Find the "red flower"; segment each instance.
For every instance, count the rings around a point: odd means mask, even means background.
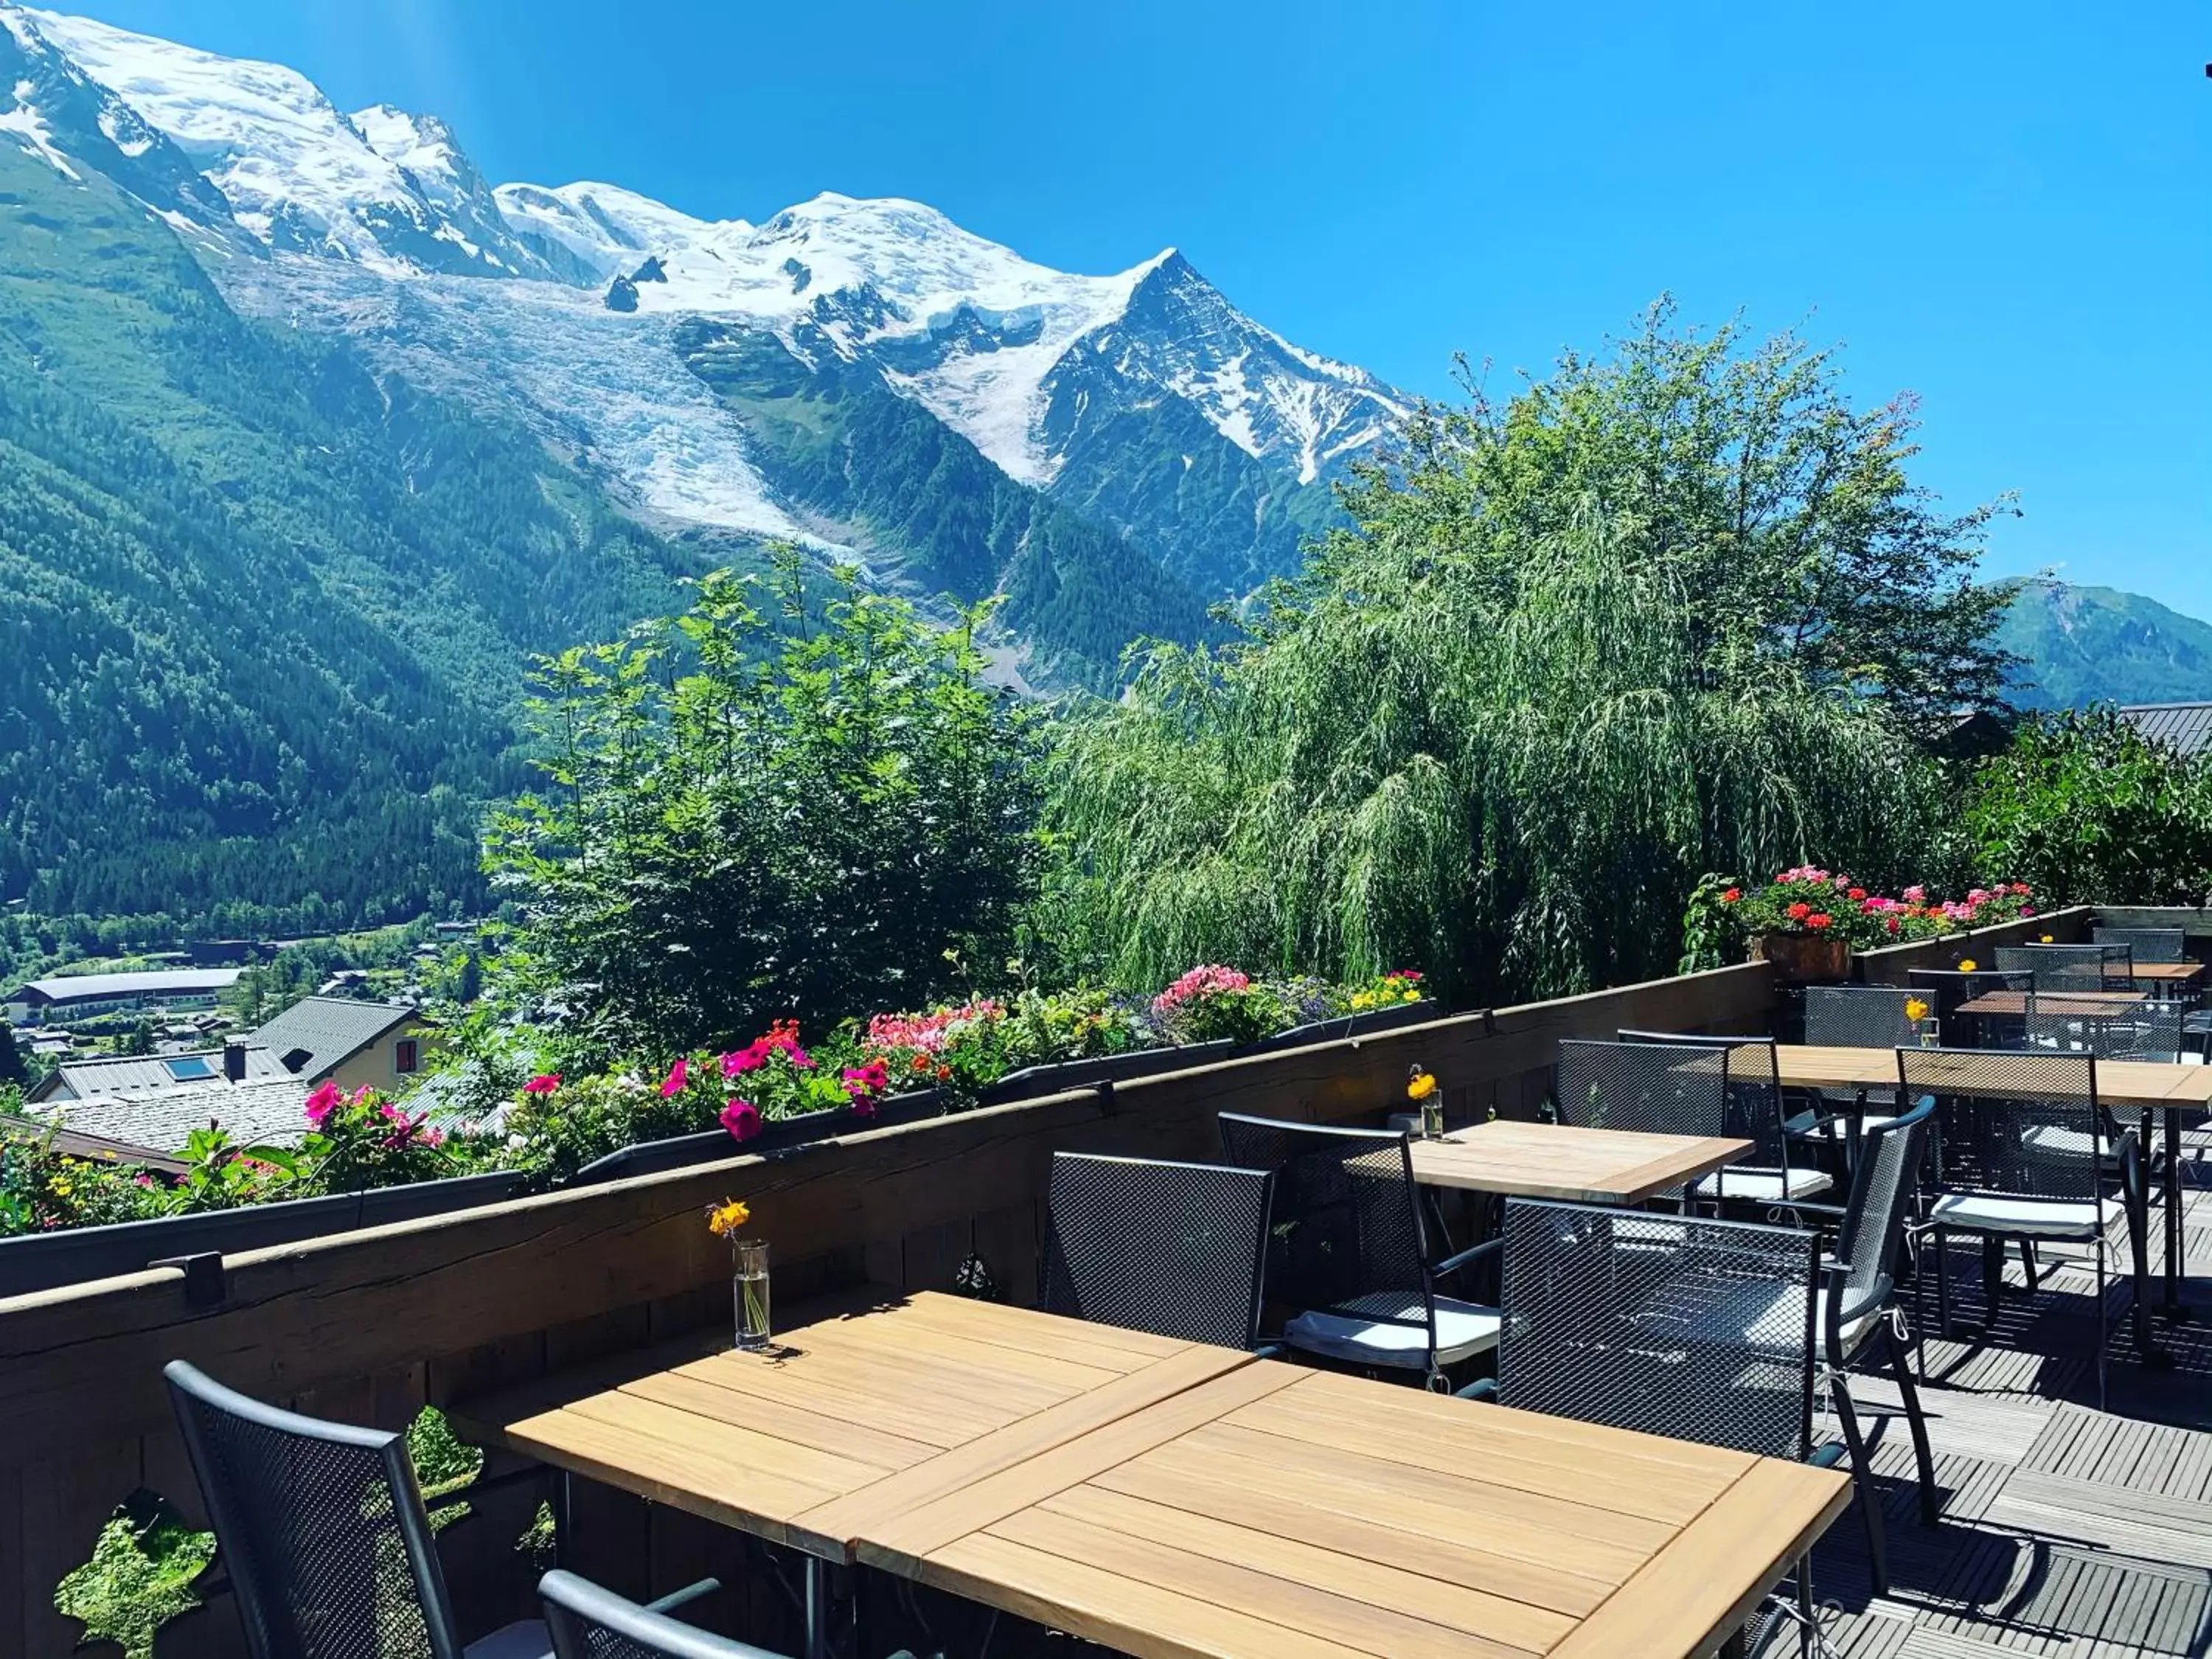
[[[330,1115],[342,1102],[343,1095],[334,1082],[325,1081],[307,1097],[305,1103],[305,1113],[311,1127],[318,1131],[323,1130]]]
[[[735,1139],[741,1143],[757,1135],[763,1128],[763,1118],[758,1108],[748,1101],[732,1097],[718,1115],[720,1123]]]
[[[1736,887],[1729,887],[1722,896],[1722,902],[1733,904],[1741,899],[1741,890]]]
[[[1791,920],[1804,920],[1811,915],[1811,908],[1808,903],[1800,901],[1788,906],[1785,913]]]
[[[763,1040],[757,1039],[754,1043],[742,1050],[723,1054],[720,1061],[722,1073],[726,1079],[763,1066],[769,1051]]]
[[[1854,886],[1848,890],[1847,896],[1853,901],[1859,901],[1867,898],[1867,891],[1863,888]]]
[[[670,1098],[681,1092],[688,1083],[688,1058],[678,1057],[660,1089],[662,1098]]]
[[[557,1090],[562,1081],[560,1074],[538,1074],[522,1085],[522,1091],[526,1094],[539,1096],[550,1095]]]
[[[1825,913],[1815,913],[1806,916],[1805,921],[1807,927],[1813,930],[1822,930],[1832,926],[1832,918]]]
[[[1900,930],[1900,923],[1899,918],[1894,915],[1891,915],[1887,919],[1886,925],[1887,930],[1893,934]]]

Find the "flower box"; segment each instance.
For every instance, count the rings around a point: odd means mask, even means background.
[[[1828,933],[1776,932],[1759,934],[1753,941],[1753,959],[1767,961],[1775,967],[1777,979],[1784,983],[1798,984],[1844,980],[1849,977],[1852,952],[1850,940]]]
[[[887,1097],[869,1115],[848,1107],[770,1121],[742,1143],[720,1127],[624,1146],[583,1166],[563,1185],[573,1188],[631,1176],[659,1173],[736,1156],[788,1149],[869,1129],[915,1121],[941,1115],[949,1104],[948,1091],[933,1089]]]

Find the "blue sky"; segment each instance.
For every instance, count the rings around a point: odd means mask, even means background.
[[[223,52],[278,58],[313,76],[346,108],[380,100],[443,114],[494,180],[611,179],[700,215],[759,217],[822,190],[915,197],[1031,258],[1074,270],[1120,270],[1173,243],[1244,309],[1301,343],[1359,363],[1415,392],[1448,393],[1452,353],[1494,362],[1493,384],[1623,327],[1662,289],[1693,319],[1729,316],[1844,345],[1854,391],[1870,400],[1909,388],[1922,397],[1926,452],[1917,475],[1956,507],[2015,489],[2025,516],[1998,526],[1988,568],[1998,574],[2053,565],[2212,618],[2212,93],[2203,11],[2173,0],[2106,7],[1960,0],[1841,7],[1419,0],[1358,7],[1295,0],[921,7],[874,0],[768,7],[738,0],[666,0],[647,8],[571,0],[90,0],[94,15]]]

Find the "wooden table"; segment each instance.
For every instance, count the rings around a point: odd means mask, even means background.
[[[1252,1362],[1249,1354],[927,1291],[868,1311],[818,1320],[786,1334],[772,1353],[699,1352],[700,1341],[629,1354],[457,1410],[455,1415],[483,1436],[550,1465],[799,1550],[808,1559],[809,1652],[821,1653],[826,1565],[851,1563],[853,1540],[901,1513]]]
[[[1714,1650],[1849,1504],[1850,1482],[1840,1474],[1263,1361],[1205,1384],[865,1534],[858,1548],[862,1561],[1149,1659],[1412,1659],[1689,1656]]]
[[[1972,1015],[2025,1016],[2032,997],[2035,1012],[2089,1018],[2124,1017],[2144,1008],[2148,1000],[2144,993],[2130,991],[2030,993],[2016,991],[1990,991],[1960,1003],[1954,1012]]]
[[[2196,960],[2179,963],[2136,963],[2131,965],[2130,971],[2135,978],[2179,983],[2192,982],[2203,973],[2206,964]]]
[[[1506,1195],[1581,1203],[1632,1205],[1742,1159],[1754,1149],[1751,1140],[1586,1128],[1498,1119],[1451,1132],[1441,1140],[1414,1139],[1410,1143],[1415,1179],[1424,1184]]]

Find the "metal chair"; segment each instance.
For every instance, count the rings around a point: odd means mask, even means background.
[[[572,1573],[557,1570],[546,1574],[538,1584],[555,1659],[781,1659],[768,1650],[702,1631],[667,1616],[663,1601],[641,1606]]]
[[[2069,1011],[2062,994],[2029,999],[2021,1047],[2030,1051],[2087,1052],[2102,1059],[2179,1064],[2185,1042],[2185,1008],[2177,1003],[2147,1000],[2126,1010],[2083,1012],[2078,1007]]]
[[[1688,1216],[1676,1217],[1513,1199],[1504,1207],[1504,1316],[1497,1378],[1462,1390],[1462,1396],[1625,1429],[1830,1467],[1850,1459],[1878,1594],[1887,1589],[1881,1499],[1873,1489],[1869,1453],[1841,1375],[1824,1379],[1819,1357],[1826,1305],[1839,1310],[1849,1269],[1824,1262],[1820,1235],[1809,1230]],[[1835,1407],[1844,1443],[1814,1446],[1814,1396],[1824,1381]],[[1799,1563],[1799,1600],[1808,1616],[1813,1604],[1808,1564]]]
[[[1054,1157],[1048,1191],[1042,1278],[1044,1310],[1182,1340],[1248,1349],[1256,1346],[1273,1176],[1267,1170],[1063,1152]]]
[[[2036,989],[2043,992],[2133,990],[2132,951],[2124,945],[2052,944],[1998,947],[1995,952],[1997,967],[2003,971],[2033,973]]]
[[[1927,1001],[1917,990],[1879,986],[1808,987],[1803,1001],[1804,1041],[1810,1046],[1891,1048],[1919,1044],[1920,1025],[1907,1011],[1914,1001]],[[1876,1103],[1874,1091],[1858,1089],[1814,1091],[1814,1107],[1790,1118],[1791,1132],[1808,1139],[1834,1140],[1840,1130],[1854,1166],[1864,1130],[1893,1122],[1899,1115],[1894,1096],[1886,1095]]]
[[[1990,994],[2006,993],[2025,995],[2034,989],[2034,974],[1986,969],[1908,969],[1908,986],[1931,1002],[1946,1047],[2018,1047],[2022,1016],[2018,1014],[1960,1014],[1961,1006]]]
[[[401,1653],[441,1659],[548,1659],[553,1650],[546,1627],[538,1620],[519,1621],[465,1647],[457,1634],[441,1567],[416,1480],[401,1434],[326,1422],[270,1407],[223,1387],[184,1361],[164,1368],[188,1454],[200,1484],[253,1659],[379,1659]]]
[[[1495,1347],[1499,1322],[1496,1309],[1438,1293],[1438,1282],[1500,1251],[1495,1238],[1432,1264],[1429,1258],[1406,1134],[1220,1115],[1223,1152],[1232,1164],[1273,1175],[1273,1218],[1265,1267],[1265,1297],[1289,1311],[1279,1340],[1313,1356],[1381,1372],[1414,1372],[1433,1388],[1444,1386],[1444,1369]]]
[[[2110,1320],[2105,1308],[2107,1228],[2116,1215],[2125,1218],[2133,1258],[2132,1307],[2138,1352],[2153,1352],[2147,1328],[2147,1194],[2140,1144],[2133,1131],[2123,1131],[2097,1099],[2095,1054],[2089,1053],[1899,1049],[1900,1087],[1909,1097],[1932,1097],[1943,1124],[1937,1138],[1936,1193],[1923,1224],[1936,1242],[1939,1322],[1948,1334],[1951,1328],[1948,1248],[1949,1235],[1962,1231],[1984,1238],[1984,1293],[1992,1322],[2002,1285],[2002,1242],[2065,1242],[2091,1244],[2094,1261],[2100,1408],[2106,1398]],[[2106,1169],[2117,1170],[2121,1199],[2117,1204],[2106,1194]]]
[[[1574,1127],[1742,1139],[1753,1142],[1753,1163],[1723,1167],[1663,1196],[1719,1203],[1782,1204],[1813,1196],[1833,1185],[1825,1171],[1790,1164],[1773,1041],[1765,1037],[1725,1037],[1624,1031],[1620,1042],[1564,1040],[1559,1043],[1553,1099],[1560,1122]]]
[[[2186,932],[2181,928],[2132,927],[2098,926],[2093,929],[2093,940],[2099,945],[2129,946],[2133,963],[2178,963],[2186,960]]]

